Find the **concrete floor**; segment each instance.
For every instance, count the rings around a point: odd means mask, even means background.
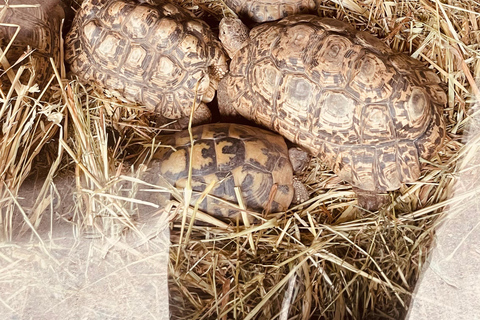
[[[429,265],[425,269],[423,275],[418,283],[411,308],[407,320],[416,320],[432,319],[441,320],[480,320],[480,209],[478,195],[476,199],[470,198],[470,204],[462,210],[450,210],[451,215],[447,216],[446,220],[438,230],[436,244],[431,256]]]
[[[136,232],[117,232],[104,238],[92,229],[79,237],[74,226],[69,220],[72,216],[73,192],[73,179],[60,180],[56,182],[59,193],[53,195],[52,217],[47,213],[43,218],[35,236],[28,228],[21,236],[16,228],[15,237],[11,242],[0,242],[0,319],[70,320],[97,319],[169,319],[168,271],[170,240],[166,215],[156,214],[143,209],[136,219]],[[21,194],[19,200],[28,212],[28,205],[34,199],[35,187],[27,183]]]
[[[416,320],[432,319],[439,320],[480,320],[480,162],[480,122],[478,118],[470,120],[470,128],[466,138],[468,147],[464,157],[457,165],[459,174],[452,200],[458,199],[446,212],[443,224],[437,230],[435,246],[431,255],[429,263],[423,271],[423,275],[418,282],[407,320]]]

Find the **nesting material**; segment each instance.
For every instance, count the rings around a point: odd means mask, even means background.
[[[12,225],[14,210],[18,209],[18,190],[29,174],[37,156],[42,152],[46,152],[44,160],[51,169],[45,182],[46,188],[59,165],[61,150],[57,155],[54,146],[48,153],[44,148],[57,133],[64,118],[64,101],[59,90],[59,84],[65,76],[62,63],[63,55],[61,48],[61,27],[63,12],[56,0],[43,1],[43,8],[36,0],[14,0],[9,2],[11,7],[6,6],[4,2],[0,3],[0,128],[0,205],[0,241],[12,240]],[[31,226],[37,225],[35,221],[44,209],[44,189],[35,205],[36,209],[25,222]]]
[[[153,126],[137,105],[127,105],[92,88],[73,81],[50,102],[28,100],[27,108],[3,99],[3,107],[1,156],[5,159],[2,175],[9,173],[13,182],[1,183],[2,199],[10,199],[2,209],[2,230],[7,235],[12,232],[7,212],[13,212],[15,190],[27,174],[40,141],[44,144],[54,128],[59,128],[54,150],[46,150],[45,160],[54,165],[52,171],[57,171],[61,160],[77,179],[76,208],[72,220],[78,230],[94,230],[102,235],[140,232],[135,226],[135,205],[153,203],[135,195],[137,190],[161,190],[172,196],[177,202],[165,208],[171,216],[170,283],[170,308],[173,319],[402,319],[406,314],[415,284],[428,255],[434,232],[446,206],[454,206],[466,198],[450,196],[457,177],[456,161],[468,155],[470,146],[460,142],[463,131],[474,111],[473,103],[480,95],[475,79],[480,78],[480,5],[475,1],[373,1],[322,1],[317,7],[317,14],[351,23],[355,28],[373,33],[394,50],[404,52],[426,63],[444,82],[448,100],[444,113],[447,131],[446,143],[432,159],[422,162],[421,179],[390,193],[391,204],[374,213],[359,208],[352,188],[343,182],[315,157],[301,179],[310,190],[310,200],[281,214],[264,215],[259,224],[230,226],[214,220],[209,227],[192,223],[191,217],[204,217],[197,205],[187,209],[181,204],[190,202],[188,187],[183,193],[168,186],[144,185],[140,164],[148,161],[165,129]],[[220,0],[176,1],[214,25],[225,15],[234,15]],[[43,211],[39,209],[25,222],[33,227]],[[125,188],[119,181],[132,178],[136,187]],[[48,195],[45,191],[38,201],[48,208]],[[45,120],[49,116],[59,115],[58,121]],[[125,172],[132,172],[133,177],[128,178]],[[29,148],[19,147],[24,141]],[[44,130],[40,136],[36,128]],[[59,80],[67,84],[62,75]]]

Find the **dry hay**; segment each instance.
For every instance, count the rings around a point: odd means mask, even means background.
[[[473,103],[480,95],[474,80],[480,79],[480,3],[474,0],[424,1],[338,0],[321,2],[318,15],[338,18],[377,35],[395,50],[405,52],[427,63],[438,73],[446,85],[448,101],[445,111],[448,135],[445,145],[434,159],[425,162],[421,180],[392,193],[392,205],[377,212],[367,212],[357,208],[354,192],[315,158],[302,179],[312,193],[309,201],[284,213],[265,217],[262,224],[232,227],[219,223],[215,227],[195,226],[185,214],[193,214],[180,206],[189,194],[153,186],[146,187],[171,193],[180,205],[165,208],[171,212],[170,292],[172,319],[402,319],[406,313],[415,283],[426,260],[436,227],[441,221],[443,209],[450,204],[461,211],[459,203],[469,198],[476,190],[454,198],[450,198],[459,169],[455,166],[458,159],[466,158],[478,148],[477,138],[465,146],[460,139],[474,112]],[[163,209],[150,202],[134,197],[141,185],[143,166],[137,164],[126,171],[123,162],[148,157],[152,141],[158,142],[162,129],[153,127],[137,106],[128,106],[73,80],[61,94],[53,95],[53,102],[38,101],[30,105],[27,99],[17,99],[28,108],[8,104],[3,92],[1,157],[7,159],[2,165],[2,184],[0,188],[5,205],[1,209],[2,229],[8,236],[9,209],[15,205],[14,194],[29,170],[36,149],[39,132],[45,137],[46,128],[61,128],[57,152],[49,154],[56,170],[61,160],[69,161],[77,179],[77,204],[75,220],[79,229],[117,235],[126,228],[137,233],[132,212],[138,212],[137,205],[145,205],[160,213]],[[223,16],[232,14],[220,0],[183,0],[183,5],[213,23]],[[48,115],[66,115],[63,121],[52,121]],[[49,203],[45,192],[39,196],[38,203]],[[13,138],[27,143],[25,147],[9,142]],[[126,146],[137,146],[133,154],[125,151]],[[39,212],[29,218],[34,225]],[[39,110],[50,110],[46,118]],[[130,169],[134,178],[124,175]],[[124,181],[132,184],[127,189]]]
[[[60,88],[61,79],[66,77],[64,69],[56,70],[52,58],[51,62],[54,69],[51,74],[47,75],[48,82],[43,88],[39,87],[36,76],[41,70],[36,69],[36,61],[32,54],[34,49],[30,48],[16,61],[9,61],[6,57],[10,43],[0,49],[0,122],[1,126],[0,137],[0,174],[0,241],[12,240],[12,225],[15,210],[24,213],[26,224],[32,227],[37,225],[37,220],[49,202],[46,195],[46,190],[60,164],[62,153],[61,151],[56,152],[55,148],[44,148],[55,136],[63,137],[61,126],[64,115],[65,105]],[[50,168],[43,187],[35,203],[34,210],[28,220],[17,200],[18,190],[29,174],[40,152],[45,156],[43,164]],[[1,4],[0,9],[0,22],[4,28],[3,18],[8,8]],[[19,26],[10,24],[7,28],[19,28]],[[54,149],[50,153],[44,149]],[[32,5],[23,5],[25,9]],[[36,165],[41,165],[37,160]],[[60,53],[63,58],[63,52]]]

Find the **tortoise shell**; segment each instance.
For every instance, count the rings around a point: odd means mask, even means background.
[[[263,24],[251,30],[248,44],[236,53],[230,64],[230,73],[221,81],[218,92],[220,112],[225,115],[238,114],[278,133],[317,156],[345,181],[360,189],[381,192],[398,189],[403,183],[416,181],[420,174],[420,157],[429,159],[441,144],[445,135],[445,124],[441,113],[447,100],[438,76],[418,61],[406,55],[394,52],[380,40],[366,32],[358,32],[351,26],[335,19],[321,18],[310,15],[299,15],[285,18],[278,22]]]
[[[60,65],[60,31],[61,22],[65,15],[64,11],[59,0],[49,0],[45,1],[37,0],[9,0],[8,5],[2,11],[2,15],[0,29],[0,45],[4,51],[11,41],[11,45],[6,52],[6,57],[10,65],[17,69],[20,64],[15,66],[13,65],[28,52],[33,57],[32,62],[32,68],[27,69],[22,75],[20,79],[26,86],[33,72],[35,79],[33,84],[37,83],[42,90],[53,74],[53,70],[50,58],[54,60],[56,67]],[[12,79],[3,75],[1,82],[3,86]],[[28,51],[29,46],[33,51]]]
[[[166,137],[161,141],[164,146],[155,153],[154,158],[160,174],[170,183],[179,188],[185,188],[188,178],[189,166],[192,166],[192,189],[195,195],[194,202],[210,183],[214,181],[215,185],[207,198],[200,204],[200,209],[218,217],[234,217],[240,212],[224,202],[238,203],[234,188],[239,187],[246,208],[253,211],[262,212],[280,212],[286,210],[292,201],[294,195],[293,182],[293,170],[289,159],[287,146],[283,137],[265,130],[240,124],[216,124],[200,125],[192,129],[194,143],[192,147],[188,130],[181,131]]]
[[[76,15],[71,29],[66,38],[66,60],[70,65],[72,72],[84,82],[93,82],[122,99],[144,105],[148,110],[156,113],[164,123],[179,119],[184,119],[182,126],[186,126],[193,104],[197,105],[196,122],[207,121],[211,115],[205,103],[213,99],[218,82],[227,70],[226,57],[220,44],[206,23],[193,17],[191,13],[171,3],[163,2],[155,6],[128,0],[113,1],[89,0],[84,2]]]
[[[226,0],[225,4],[241,17],[244,20],[257,23],[278,20],[287,16],[290,15],[302,13],[307,13],[314,10],[316,7],[314,0],[252,0],[254,1],[246,0]]]

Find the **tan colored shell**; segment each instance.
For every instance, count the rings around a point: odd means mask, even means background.
[[[219,80],[227,70],[226,58],[221,45],[205,22],[195,18],[187,11],[173,4],[166,2],[154,6],[144,3],[140,4],[131,0],[114,1],[86,0],[77,13],[71,30],[66,36],[66,60],[70,65],[72,71],[84,82],[92,81],[123,99],[141,104],[159,115],[164,123],[179,119],[183,119],[182,126],[185,127],[193,104],[198,105],[195,118],[197,123],[208,120],[211,114],[204,102],[212,101]]]
[[[307,13],[313,11],[316,7],[315,0],[225,0],[226,5],[239,15],[242,19],[257,23],[278,20],[287,16],[302,13]]]
[[[414,59],[403,54],[394,53],[390,48],[368,33],[356,31],[353,27],[337,20],[307,15],[300,15],[286,18],[278,22],[261,25],[251,30],[249,43],[233,56],[230,66],[230,73],[220,84],[218,92],[220,112],[225,115],[238,113],[244,117],[275,131],[318,156],[332,168],[342,179],[363,190],[382,192],[399,188],[401,184],[417,180],[420,174],[420,157],[429,159],[441,144],[445,135],[445,126],[442,111],[447,99],[437,75]]]
[[[203,190],[214,180],[215,185],[210,194],[200,205],[200,209],[218,217],[227,217],[231,218],[237,215],[239,211],[212,196],[237,204],[237,198],[233,187],[239,187],[246,207],[253,211],[281,212],[288,208],[294,195],[293,182],[293,169],[288,157],[288,149],[282,136],[258,128],[237,124],[209,124],[192,128],[194,144],[193,148],[192,177],[192,188],[195,192],[194,202]],[[154,159],[159,161],[159,173],[173,185],[183,189],[186,185],[192,150],[188,131],[184,130],[162,139],[162,148],[154,155]],[[176,149],[165,147],[169,145]]]
[[[32,68],[24,71],[20,80],[25,86],[30,78],[30,72],[35,73],[34,82],[29,85],[32,86],[36,83],[42,88],[53,74],[52,66],[49,58],[53,58],[57,68],[60,64],[60,31],[61,21],[65,15],[59,0],[8,0],[9,6],[1,10],[0,23],[0,45],[4,51],[12,40],[11,44],[6,53],[7,62],[12,66],[28,52],[30,53],[32,58]],[[1,84],[5,87],[9,81],[13,80],[7,75],[3,75],[1,79]],[[29,52],[28,47],[34,52]],[[20,66],[24,63],[20,61]]]

